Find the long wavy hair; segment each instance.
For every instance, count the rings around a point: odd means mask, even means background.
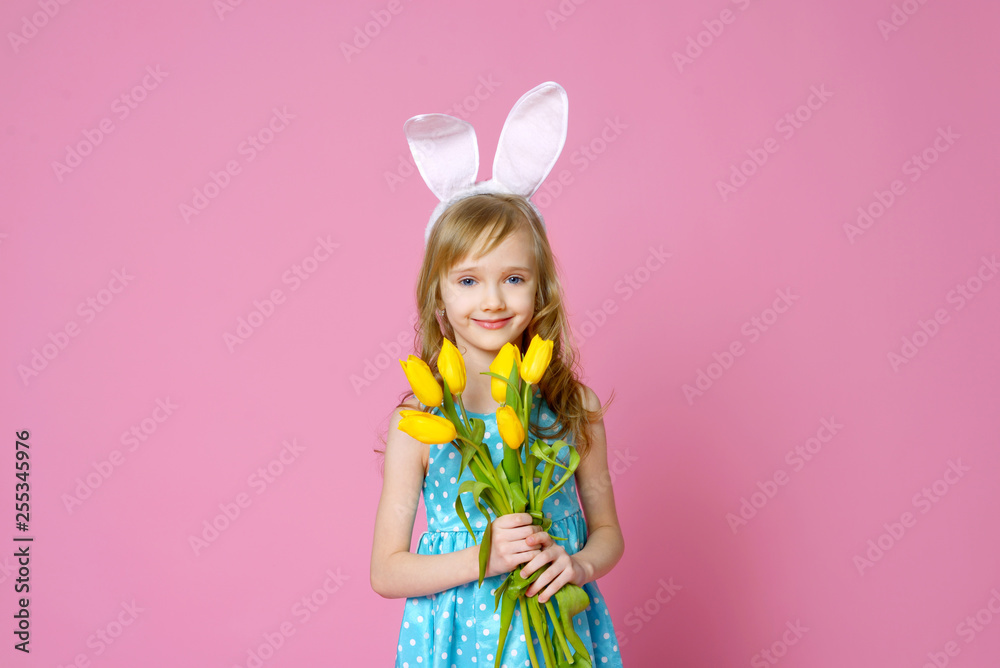
[[[536,437],[547,440],[564,439],[572,433],[572,441],[583,458],[591,447],[588,424],[602,418],[614,397],[596,411],[587,411],[582,400],[578,369],[578,355],[566,313],[564,296],[558,276],[557,266],[544,226],[530,203],[522,196],[510,194],[480,194],[461,199],[446,210],[434,226],[427,244],[416,288],[418,318],[415,324],[414,350],[428,363],[440,384],[441,378],[436,362],[445,336],[455,344],[454,332],[446,317],[438,317],[438,310],[443,308],[440,289],[441,281],[456,264],[475,250],[485,230],[488,242],[482,253],[487,254],[520,229],[527,228],[531,236],[538,277],[534,315],[518,341],[514,341],[523,355],[534,335],[553,342],[552,359],[537,388],[557,418],[552,426],[542,431],[533,423],[529,429]],[[426,411],[411,389],[401,395],[397,408],[416,404]],[[386,429],[380,438],[384,446]]]

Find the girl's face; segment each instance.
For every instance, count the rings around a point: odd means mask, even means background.
[[[456,342],[468,361],[470,357],[477,358],[480,365],[487,366],[505,343],[517,341],[533,317],[537,283],[536,269],[529,231],[522,227],[489,253],[477,259],[467,256],[454,265],[441,283],[441,292],[446,314],[455,334]]]

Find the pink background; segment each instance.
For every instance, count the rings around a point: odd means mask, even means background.
[[[3,5],[0,268],[4,322],[3,427],[0,601],[3,665],[246,666],[264,644],[264,666],[391,666],[403,601],[377,597],[368,582],[373,520],[382,480],[372,448],[406,382],[396,360],[410,352],[413,291],[433,196],[410,166],[402,123],[418,113],[447,112],[467,118],[478,129],[483,177],[487,179],[501,125],[513,103],[532,86],[554,79],[569,92],[571,122],[565,149],[537,202],[547,217],[589,383],[604,400],[618,392],[605,424],[626,553],[602,581],[627,666],[773,666],[836,667],[994,666],[1000,654],[998,383],[998,118],[996,3],[763,1],[422,3],[242,2],[221,15],[211,0],[151,3],[14,0]],[[13,651],[14,432],[30,430],[31,655]],[[213,520],[224,529],[196,550],[190,543]],[[250,316],[249,338],[226,342]],[[861,206],[874,216],[852,233]]]

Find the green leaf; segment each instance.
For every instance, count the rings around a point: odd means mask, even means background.
[[[485,422],[479,418],[470,418],[472,425],[472,435],[470,440],[476,443],[482,443],[483,438],[485,431]]]
[[[481,496],[485,491],[493,489],[490,484],[476,480],[468,480],[460,484],[458,491],[459,495],[467,492],[472,493],[474,500],[476,506],[484,516],[488,519],[490,518],[490,512],[481,504]]]
[[[508,383],[507,388],[506,403],[514,408],[515,412],[518,412],[519,400],[519,375],[516,360],[513,360],[511,372],[508,376]]]
[[[580,456],[578,452],[574,447],[570,447],[570,461],[565,473],[561,477],[557,483],[546,492],[545,497],[551,496],[560,489],[575,472],[580,462]]]
[[[459,472],[456,479],[460,479],[464,470],[476,455],[476,449],[470,446],[466,445],[460,450],[461,454],[461,459]]]
[[[590,598],[586,591],[581,587],[571,583],[567,583],[557,591],[554,597],[559,605],[560,615],[570,618],[583,611],[590,605]]]
[[[558,657],[558,665],[573,665],[573,656],[566,638],[563,621],[558,614],[557,604],[551,598],[543,604],[553,623],[554,634],[558,642],[559,648],[562,652],[562,656]]]
[[[556,594],[554,598],[558,606],[559,614],[559,619],[562,625],[564,634],[576,651],[571,664],[575,666],[587,667],[591,666],[589,650],[576,632],[573,623],[574,616],[587,608],[590,603],[589,596],[583,588],[573,584],[566,584]]]
[[[472,537],[475,545],[478,543],[475,534],[465,513],[464,506],[461,499],[461,495],[457,495],[455,503],[455,509],[458,516]]]
[[[512,504],[515,513],[522,513],[526,508],[528,501],[519,485],[512,485],[510,489],[512,496]]]
[[[503,650],[508,632],[509,627],[512,621],[515,606],[518,600],[518,596],[510,596],[509,593],[503,599],[500,622],[498,645],[496,652],[495,668],[499,668],[501,662]]]
[[[513,573],[508,573],[508,575],[501,584],[496,590],[495,595],[495,605],[494,612],[498,609],[500,604],[500,600],[504,593],[510,585],[511,579]]]
[[[557,459],[560,452],[565,448],[569,447],[573,450],[569,444],[562,440],[556,440],[552,445],[545,444],[541,441],[536,440],[535,444],[542,443],[537,449],[533,446],[531,450],[532,453],[549,463],[564,469],[568,469],[568,466],[564,464]]]
[[[480,549],[479,556],[479,577],[478,584],[481,588],[486,573],[491,547],[491,535],[493,522],[491,521],[487,526]]]

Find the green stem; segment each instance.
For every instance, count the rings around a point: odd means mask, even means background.
[[[532,638],[531,627],[529,623],[529,615],[526,603],[527,597],[522,594],[518,599],[521,610],[521,614],[528,653],[531,661],[532,668],[540,668],[537,657],[534,650]]]
[[[471,423],[468,417],[461,394],[456,395],[458,404],[461,410],[466,429],[471,429]]]
[[[573,656],[564,634],[561,621],[558,616],[558,608],[554,600],[550,599],[544,605],[548,612],[554,625],[555,635],[561,650],[568,661],[572,660]]]
[[[558,665],[555,656],[545,619],[545,614],[541,609],[536,597],[531,597],[527,599],[529,609],[531,613],[531,620],[532,624],[535,629],[546,665],[554,667]]]
[[[497,490],[503,490],[504,487],[495,469],[492,464],[492,459],[482,449],[482,444],[478,444],[463,436],[459,436],[458,439],[472,446],[476,451],[479,462],[474,458],[471,460],[469,465],[471,469],[474,462],[479,464],[480,468],[483,469],[484,479],[476,476],[477,479],[490,484]],[[500,514],[508,514],[513,512],[508,501],[505,497],[503,500],[503,507],[507,508],[506,512]]]

